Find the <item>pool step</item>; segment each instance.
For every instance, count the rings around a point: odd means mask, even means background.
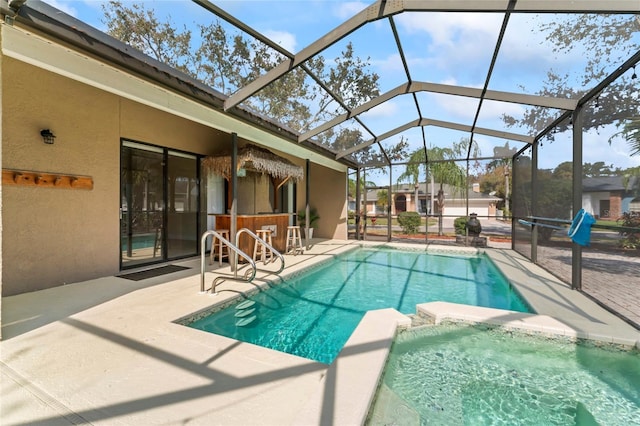
[[[241,310],[249,308],[255,305],[255,301],[251,300],[245,300],[237,305],[235,308],[237,310]]]
[[[247,316],[251,314],[256,310],[255,308],[251,308],[251,309],[238,310],[235,314],[234,316],[237,318],[242,318]]]
[[[251,324],[257,319],[257,315],[249,316],[256,311],[255,305],[255,301],[251,300],[245,300],[237,305],[235,308],[237,312],[233,315],[238,319],[235,324],[236,326],[243,327]]]
[[[257,316],[253,315],[255,316],[245,317],[240,319],[234,324],[237,326],[243,327],[248,325],[252,323],[252,322],[256,320]]]

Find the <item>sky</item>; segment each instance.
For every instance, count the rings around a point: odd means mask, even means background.
[[[482,88],[485,83],[499,29],[503,19],[502,14],[470,13],[414,13],[395,15],[393,22],[398,32],[413,81],[417,81]],[[331,0],[246,1],[226,0],[211,2],[264,35],[295,54],[323,37],[372,3]],[[509,21],[501,50],[497,58],[488,87],[493,90],[533,94],[539,89],[549,70],[566,73],[572,78],[585,66],[588,49],[578,46],[566,52],[555,52],[536,28],[551,19],[562,19],[558,16],[527,14],[513,14]],[[352,43],[357,56],[369,59],[371,71],[380,75],[381,93],[408,82],[394,39],[389,20],[382,20],[365,25],[322,52],[326,59],[337,57],[348,41]],[[478,103],[476,99],[419,92],[416,96],[420,104],[420,113],[424,117],[456,123],[470,124],[474,122],[480,127],[526,134],[526,129],[506,128],[502,118],[503,113],[521,118],[526,108],[521,105],[501,102],[486,101],[477,117]],[[597,132],[592,130],[585,135],[584,161],[592,163],[600,161],[622,168],[640,166],[640,156],[628,156],[626,142],[619,137],[610,144],[608,139],[619,130],[612,126],[606,126]],[[402,95],[362,115],[362,121],[377,136],[418,118],[413,96]],[[207,11],[189,0],[144,0],[145,8],[155,8],[158,18],[169,18],[176,24],[192,27],[197,23],[208,23],[215,17]],[[102,21],[102,0],[81,1],[47,0],[49,4],[101,30],[106,29]],[[552,168],[564,161],[571,161],[571,134],[558,134],[554,143],[541,147],[540,168]],[[447,146],[469,136],[468,132],[455,131],[430,126],[424,129],[428,146]],[[504,145],[507,140],[474,134],[483,156],[493,156],[493,148]],[[422,130],[413,128],[402,133],[413,149],[422,146]],[[640,36],[636,36],[626,44],[617,46],[626,56],[636,52],[640,44]],[[396,144],[400,136],[395,136],[381,142],[385,146]],[[522,142],[509,141],[510,147],[522,148]],[[607,64],[609,73],[618,67],[619,63]]]

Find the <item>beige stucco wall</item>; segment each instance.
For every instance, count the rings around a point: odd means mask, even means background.
[[[3,296],[69,283],[92,277],[114,273],[118,267],[118,233],[112,230],[118,228],[118,179],[119,139],[118,134],[119,98],[106,93],[81,87],[79,84],[9,58],[4,57],[3,68],[2,122],[5,129],[2,140],[3,168],[92,176],[95,188],[90,191],[4,185],[3,192],[4,211],[3,224],[5,230],[2,241],[4,270]],[[54,145],[44,145],[39,131],[50,128],[57,137]]]
[[[229,142],[230,138],[211,129],[102,91],[12,59],[4,57],[2,83],[3,87],[2,124],[5,130],[2,141],[2,168],[92,176],[94,183],[93,190],[76,190],[4,185],[3,190],[3,296],[41,289],[117,273],[119,269],[119,191],[120,137],[207,155],[216,145]],[[44,144],[39,133],[44,128],[50,128],[57,137],[53,145]]]
[[[309,206],[317,209],[319,218],[313,237],[347,239],[347,178],[346,174],[311,163],[310,167],[309,192]],[[299,182],[297,197],[297,211],[305,208],[306,182]]]
[[[95,184],[92,190],[46,188],[6,185],[2,189],[3,213],[2,217],[3,233],[2,240],[3,280],[2,295],[7,296],[115,274],[119,273],[119,218],[120,138],[206,155],[228,149],[232,137],[228,134],[41,69],[5,56],[2,69],[2,136],[2,168],[90,176]],[[346,173],[312,163],[311,172],[311,204],[317,208],[321,217],[316,236],[346,239]],[[44,144],[39,133],[44,128],[50,128],[56,136],[55,145]],[[305,199],[305,184],[303,180],[298,184],[296,198],[300,209]],[[261,192],[252,194],[259,210],[263,210],[265,194]],[[306,160],[273,150],[303,167]]]

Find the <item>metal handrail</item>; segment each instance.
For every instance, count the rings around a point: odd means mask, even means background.
[[[613,225],[607,225],[595,223],[591,225],[591,228],[596,229],[603,229],[621,232],[640,232],[640,227],[632,227]],[[527,219],[533,219],[537,226],[542,225],[536,221],[538,220],[542,220],[550,222],[560,223],[568,225],[572,225],[572,220],[560,219],[531,216],[528,216]],[[564,229],[563,227],[558,229]]]
[[[277,271],[275,271],[275,275],[283,271],[285,267],[285,262],[284,258],[281,253],[272,246],[265,241],[250,230],[246,228],[241,228],[236,235],[236,241],[239,241],[239,237],[244,233],[248,234],[256,240],[263,245],[280,259],[281,263],[280,269]],[[261,269],[257,270],[264,271],[273,272],[273,271]]]
[[[247,255],[243,252],[235,245],[220,235],[220,234],[213,230],[209,230],[204,232],[201,238],[201,281],[200,292],[203,293],[205,292],[204,286],[205,277],[206,241],[209,236],[214,236],[222,241],[225,245],[239,256],[245,258],[252,268],[252,272],[249,278],[246,274],[241,280],[250,282],[255,278],[257,271],[256,265],[252,258]],[[238,257],[235,257],[234,279],[238,280],[238,269],[237,267]],[[215,289],[217,277],[213,282],[211,290],[212,294],[216,294]],[[213,250],[213,245],[211,249]]]
[[[557,230],[563,230],[567,229],[567,228],[559,226],[546,224],[544,223],[537,222],[536,223],[535,218],[533,222],[522,220],[524,219],[519,219],[518,222],[519,223],[523,225],[528,226],[542,227],[549,228]]]

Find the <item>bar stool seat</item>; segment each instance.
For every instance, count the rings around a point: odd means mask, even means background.
[[[267,260],[272,261],[274,260],[273,254],[271,250],[270,250],[256,239],[254,242],[253,260],[256,261],[259,257],[263,264],[267,265]],[[260,238],[267,243],[272,246],[272,231],[269,229],[260,229],[256,231],[256,235]]]
[[[225,256],[229,260],[229,249],[227,245],[223,243],[223,241],[214,235],[212,241],[210,255],[210,264],[212,264],[215,258],[216,254],[218,255],[219,266],[222,266],[222,260]],[[225,229],[221,229],[219,230],[215,230],[219,235],[229,241],[229,230]]]
[[[287,229],[286,247],[285,252],[289,254],[297,255],[298,253],[303,254],[303,248],[301,236],[301,231],[300,226],[288,226]]]

